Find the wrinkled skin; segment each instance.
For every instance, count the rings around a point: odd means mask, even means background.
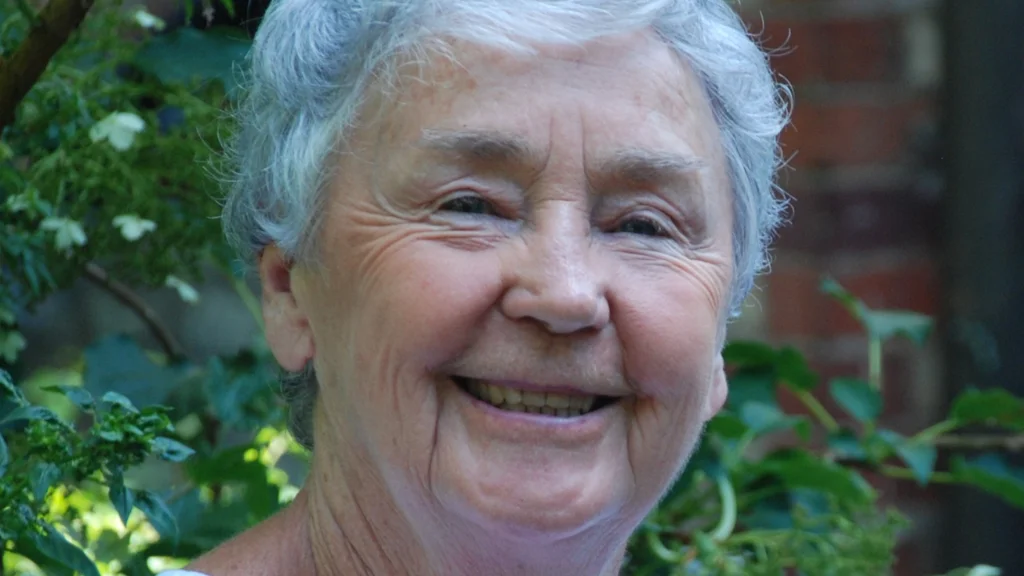
[[[273,245],[265,250],[260,265],[268,341],[282,366],[295,371],[313,360],[320,383],[312,474],[297,502],[277,522],[277,531],[260,528],[233,546],[265,549],[256,573],[272,573],[275,561],[289,574],[616,574],[629,535],[683,467],[706,421],[720,409],[727,393],[720,352],[732,270],[730,194],[719,136],[708,102],[693,73],[652,36],[637,33],[576,48],[543,48],[536,57],[514,57],[476,46],[454,44],[457,64],[441,58],[406,68],[406,75],[388,93],[375,92],[348,147],[338,155],[318,237],[316,263],[292,263]],[[585,432],[567,433],[492,419],[452,383],[452,375],[557,385],[622,398]],[[207,559],[196,566],[232,575],[226,564]],[[289,562],[280,562],[266,547],[292,550]]]

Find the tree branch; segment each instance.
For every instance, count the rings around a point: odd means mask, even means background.
[[[1003,434],[963,434],[961,435],[945,435],[937,437],[934,441],[935,446],[940,449],[961,450],[991,450],[995,449],[1004,451],[1017,452],[1024,451],[1024,434],[1009,435]]]
[[[9,58],[0,59],[0,133],[13,122],[17,106],[43,73],[53,56],[67,41],[71,33],[78,27],[96,0],[50,0],[38,15],[37,21],[32,27],[27,37]]]
[[[144,322],[165,351],[172,360],[185,357],[184,349],[170,331],[162,322],[156,312],[139,296],[124,284],[110,277],[106,270],[94,263],[90,262],[85,265],[85,274],[88,278],[111,294],[119,301],[133,311]]]

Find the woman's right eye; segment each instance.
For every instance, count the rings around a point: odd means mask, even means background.
[[[439,208],[442,211],[491,216],[499,216],[498,212],[492,203],[478,196],[465,195],[453,198],[443,203]]]

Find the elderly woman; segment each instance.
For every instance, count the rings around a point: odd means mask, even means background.
[[[190,569],[212,576],[361,575],[613,575],[621,568],[627,539],[685,466],[706,422],[721,408],[728,392],[721,355],[727,325],[751,287],[784,204],[772,185],[780,160],[777,138],[786,121],[786,91],[773,81],[766,58],[724,0],[276,0],[260,26],[251,55],[251,83],[236,144],[238,176],[224,213],[228,235],[259,269],[267,340],[281,366],[295,375],[285,383],[296,437],[314,451],[309,478],[287,510],[194,562]]]

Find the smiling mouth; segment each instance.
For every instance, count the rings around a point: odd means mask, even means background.
[[[512,387],[495,385],[485,381],[452,375],[452,379],[458,387],[470,395],[497,408],[512,412],[521,412],[567,418],[585,415],[615,403],[619,398],[608,396],[554,393],[523,390]]]

